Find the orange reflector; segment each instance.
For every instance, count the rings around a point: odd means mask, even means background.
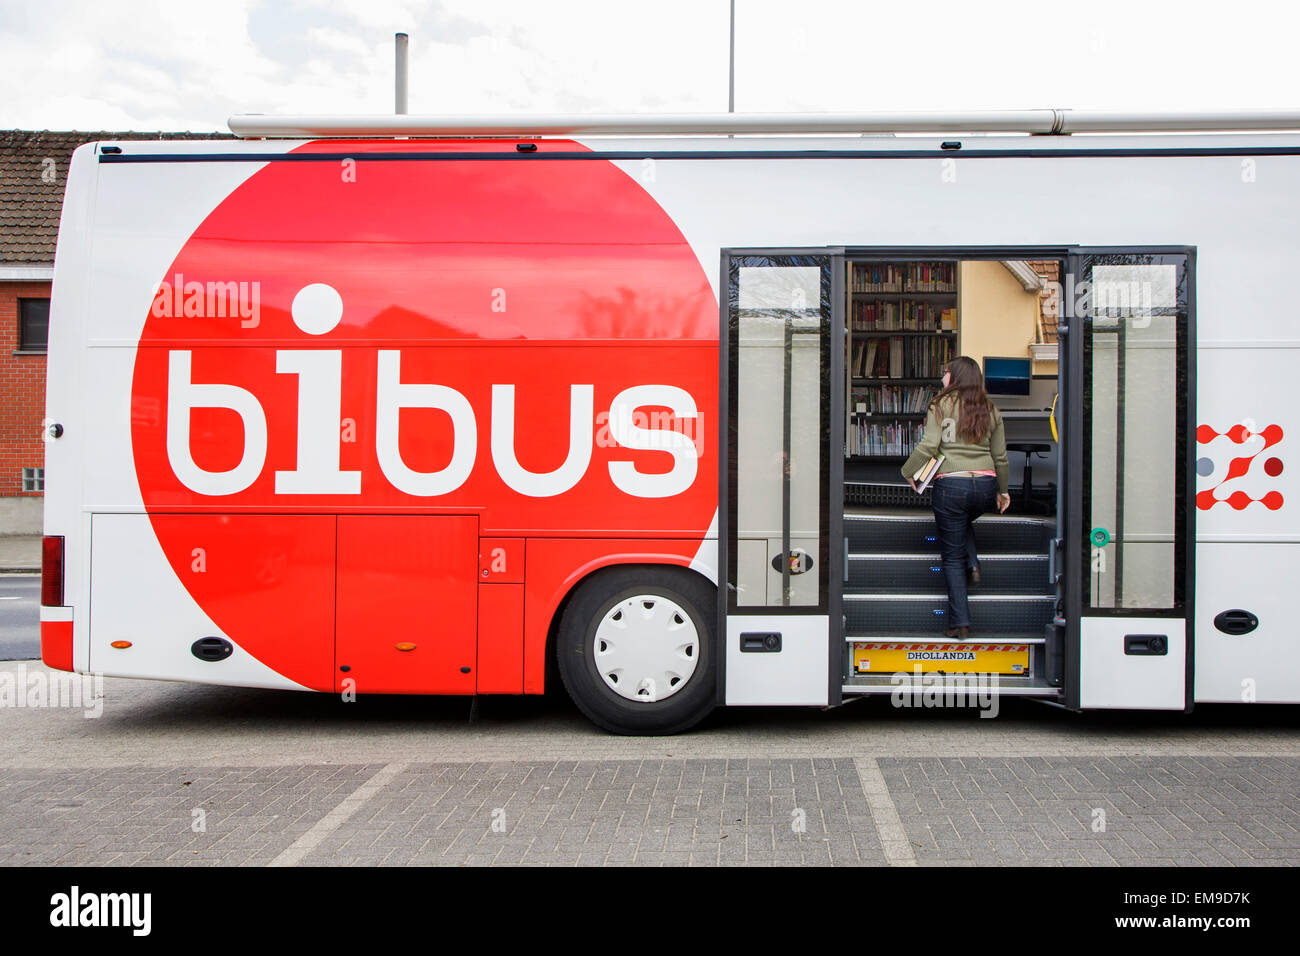
[[[402,642],[395,645],[396,649],[403,652],[415,650],[416,644],[408,642]]]
[[[122,640],[112,642],[110,646],[114,648],[121,649],[130,648],[133,642]]]

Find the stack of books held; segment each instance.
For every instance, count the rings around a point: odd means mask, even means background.
[[[917,493],[922,493],[928,488],[932,480],[938,475],[945,456],[941,454],[931,458],[928,462],[915,472],[913,477],[916,484]]]

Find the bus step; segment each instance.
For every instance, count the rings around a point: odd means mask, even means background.
[[[865,553],[849,555],[849,577],[845,589],[854,593],[941,592],[946,588],[943,569],[938,556],[933,553],[904,554],[900,553]],[[989,554],[980,558],[981,584],[971,590],[971,595],[994,592],[1007,592],[1033,594],[1055,594],[1054,587],[1048,578],[1049,562],[1045,555],[1019,554]]]
[[[931,507],[931,488],[918,495],[900,476],[897,480],[883,481],[867,481],[846,479],[844,483],[844,500],[846,505],[866,508],[893,507],[912,508],[921,507],[927,509]],[[1056,483],[1032,484],[1032,498],[1038,502],[1050,502],[1056,499]],[[1013,473],[1009,491],[1012,497],[1012,511],[1016,512],[1020,506],[1023,493],[1023,484],[1018,474]]]
[[[1034,677],[1019,677],[976,675],[950,675],[924,674],[918,679],[916,675],[906,674],[902,677],[881,674],[848,677],[842,683],[842,693],[845,697],[875,694],[901,694],[906,698],[924,694],[916,706],[923,706],[926,699],[932,697],[933,701],[929,706],[937,706],[940,700],[949,696],[946,692],[950,685],[959,703],[962,689],[966,691],[966,702],[973,695],[1019,696],[1054,699],[1063,697],[1063,689],[1049,685]]]
[[[893,515],[848,513],[843,518],[844,533],[851,553],[925,553],[937,551],[937,533],[932,515],[921,513]],[[975,522],[975,539],[979,553],[1046,554],[1055,530],[1055,523],[1051,519],[986,515]]]
[[[872,593],[868,594],[844,594],[842,606],[846,632],[858,634],[886,634],[899,631],[935,634],[947,628],[947,594]],[[1053,621],[1056,598],[1052,595],[1026,594],[970,594],[969,601],[972,631],[1001,635],[1005,632],[1032,632],[1041,636],[1045,625]]]

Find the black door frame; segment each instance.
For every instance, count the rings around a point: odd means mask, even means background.
[[[991,246],[972,247],[950,246],[860,246],[846,247],[844,259],[852,262],[865,261],[892,262],[911,259],[945,261],[1054,260],[1061,264],[1062,280],[1075,247],[1066,245],[1040,246]],[[1049,568],[1056,589],[1055,618],[1058,628],[1063,622],[1061,615],[1066,601],[1058,552],[1062,541],[1061,522],[1069,480],[1064,441],[1057,441],[1057,532],[1049,547]],[[1066,407],[1067,371],[1064,315],[1058,315],[1059,325],[1057,367],[1058,414],[1054,415],[1059,427],[1061,421],[1060,416]],[[1047,667],[1046,655],[1035,658],[1037,667]],[[847,644],[845,649],[844,674],[849,673]]]
[[[1062,262],[1066,275],[1077,272],[1084,255],[1186,255],[1187,301],[1186,339],[1180,357],[1179,414],[1185,428],[1185,489],[1195,489],[1196,356],[1195,246],[1129,246],[1087,247],[1074,245],[946,246],[878,246],[731,248],[722,250],[720,280],[719,411],[722,421],[719,430],[718,619],[720,639],[725,642],[732,555],[729,551],[735,488],[731,450],[736,417],[730,394],[736,371],[729,328],[734,314],[730,271],[734,256],[817,256],[830,260],[832,291],[828,355],[823,358],[823,397],[831,425],[823,430],[823,460],[827,484],[822,497],[827,598],[825,608],[829,615],[828,702],[841,703],[846,654],[842,618],[844,460],[841,446],[829,453],[828,444],[843,436],[845,359],[842,347],[846,326],[844,268],[847,261],[895,261],[913,259],[964,261],[1052,259]],[[1065,546],[1073,533],[1087,539],[1082,525],[1083,487],[1075,491],[1069,483],[1073,471],[1082,482],[1084,424],[1083,327],[1072,302],[1063,293],[1058,323],[1058,489],[1057,534],[1049,551],[1062,614],[1055,623],[1063,628],[1063,707],[1080,710],[1080,625],[1085,571],[1078,565],[1083,544]],[[1194,690],[1195,509],[1188,504],[1181,529],[1184,567],[1182,612],[1186,626],[1185,710],[1192,710]],[[717,701],[725,704],[725,652],[719,654]]]
[[[828,615],[828,660],[837,662],[836,644],[843,645],[841,614],[843,559],[840,547],[830,545],[843,539],[842,487],[844,463],[842,453],[844,402],[842,389],[836,386],[844,374],[843,338],[844,318],[843,249],[835,247],[784,247],[780,248],[723,248],[719,289],[720,311],[719,365],[718,554],[718,634],[719,638],[716,699],[720,706],[726,702],[727,614],[742,612],[736,605],[734,590],[736,550],[730,546],[734,532],[737,482],[734,457],[737,410],[732,395],[737,381],[738,365],[731,330],[739,312],[732,277],[734,260],[750,257],[768,259],[817,259],[829,273],[829,319],[821,336],[821,473],[824,477],[819,500],[819,558],[823,571],[819,579],[823,598],[817,607],[755,608],[761,614]],[[842,681],[836,667],[828,665],[828,706],[842,703]],[[840,507],[836,507],[832,489],[840,489]]]
[[[1180,493],[1176,506],[1183,507],[1182,521],[1175,524],[1176,549],[1181,546],[1181,575],[1176,577],[1176,589],[1181,584],[1181,606],[1162,612],[1138,609],[1090,610],[1087,616],[1183,617],[1185,625],[1185,666],[1184,713],[1193,710],[1194,701],[1195,650],[1194,625],[1196,510],[1191,500],[1195,488],[1196,374],[1196,247],[1187,246],[1089,246],[1071,248],[1067,264],[1068,272],[1083,281],[1084,258],[1095,256],[1185,256],[1186,322],[1183,341],[1177,345],[1176,420],[1181,423],[1183,456]],[[1058,510],[1058,523],[1064,515],[1064,532],[1058,531],[1064,587],[1064,707],[1081,711],[1081,621],[1085,612],[1085,592],[1089,571],[1089,530],[1084,527],[1084,502],[1089,476],[1083,474],[1088,458],[1083,451],[1091,413],[1085,410],[1085,332],[1091,315],[1075,315],[1075,301],[1063,302],[1066,325],[1059,336],[1064,346],[1062,394],[1067,403],[1065,435],[1058,452],[1076,473],[1080,484],[1079,493],[1064,498],[1065,511]]]

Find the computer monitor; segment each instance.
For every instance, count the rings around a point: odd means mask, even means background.
[[[1031,374],[1031,362],[1030,358],[1008,357],[986,357],[982,360],[986,391],[990,394],[1027,396],[1030,394]]]

